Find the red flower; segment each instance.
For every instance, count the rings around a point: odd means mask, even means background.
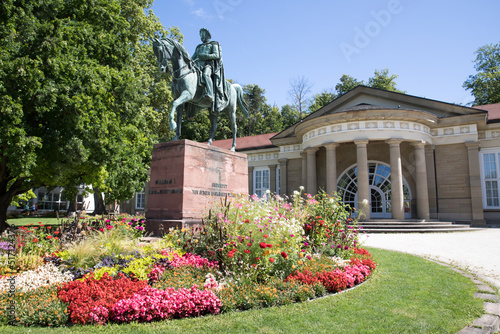
[[[50,226],[45,227],[48,229],[49,229],[53,228]]]
[[[61,233],[58,231],[53,232],[56,234],[57,234]]]
[[[259,244],[260,248],[264,249],[267,248],[267,244],[264,242],[262,242]]]
[[[248,218],[244,220],[245,223],[249,223],[249,219]]]
[[[271,244],[267,244],[268,249],[269,248],[272,248],[274,246]]]
[[[252,243],[248,243],[247,246],[250,247],[252,246]]]
[[[58,237],[54,237],[55,240],[59,240],[59,238]]]
[[[286,253],[287,252],[282,251],[281,254],[282,257],[286,259],[288,256]]]
[[[249,253],[251,253],[251,251],[247,249],[243,251],[248,254]]]
[[[50,234],[48,237],[47,235],[47,239],[49,239],[49,240],[53,238]]]
[[[264,238],[268,238],[268,237],[265,233],[263,236]]]
[[[46,225],[39,223],[40,225],[40,227],[44,227]]]
[[[275,260],[274,258],[270,258],[269,260],[272,264]]]
[[[35,238],[34,237],[33,242],[35,242],[35,243],[39,241],[39,239]]]

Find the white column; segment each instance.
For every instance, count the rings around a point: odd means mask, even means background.
[[[391,179],[391,198],[392,218],[402,220],[404,219],[404,200],[403,185],[402,170],[400,149],[400,145],[403,140],[401,139],[391,139],[386,142],[390,145],[390,157]]]
[[[280,195],[286,195],[287,193],[287,163],[288,159],[284,158],[280,158],[282,159],[278,159],[278,161],[280,165],[280,187],[279,191]]]
[[[465,144],[468,150],[469,174],[469,181],[471,197],[472,225],[472,226],[483,227],[487,226],[484,218],[484,214],[482,200],[481,180],[480,176],[479,153],[479,142],[466,142]]]
[[[353,142],[356,144],[357,150],[357,161],[358,177],[357,175],[358,183],[358,207],[360,208],[361,220],[368,219],[370,218],[370,195],[368,173],[367,147],[368,141],[367,139],[360,139]],[[365,206],[363,202],[367,203]]]
[[[305,190],[306,188],[307,190],[307,153],[304,151],[300,153],[301,157],[302,166],[301,181],[301,186],[303,186]]]
[[[425,142],[417,142],[412,144],[415,148],[415,158],[416,178],[417,212],[417,217],[421,219],[430,220],[429,201],[428,189],[427,178],[426,163],[425,154]]]
[[[326,151],[326,188],[327,194],[331,195],[337,191],[337,174],[336,149],[339,144],[337,143],[330,143],[325,145]]]
[[[316,153],[318,149],[319,148],[313,147],[315,148],[309,148],[306,150],[307,156],[307,189],[306,187],[307,192],[313,196],[317,194],[317,187],[316,164]]]

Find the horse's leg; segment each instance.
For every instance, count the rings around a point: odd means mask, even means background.
[[[209,145],[211,145],[217,129],[217,114],[214,115],[214,114],[209,111],[209,115],[211,126],[211,130],[209,139],[207,143]]]
[[[236,146],[237,130],[236,116],[237,104],[237,93],[233,86],[232,88],[231,86],[230,93],[230,100],[228,105],[226,109],[227,109],[229,115],[231,128],[233,136],[233,140],[232,144],[231,151],[235,151]]]
[[[234,152],[236,147],[237,130],[236,117],[236,103],[231,103],[228,107],[228,109],[230,121],[233,138],[232,146],[230,150]]]
[[[180,128],[179,130],[176,129],[181,126],[182,115],[182,111],[181,113],[181,117],[177,117],[177,124],[174,120],[174,116],[177,111],[178,111],[178,107],[182,107],[182,106],[185,102],[190,101],[193,97],[193,93],[187,90],[184,90],[176,100],[172,103],[172,107],[170,115],[170,129],[173,131],[177,130],[176,132],[176,135],[173,140],[178,140],[180,135]]]
[[[177,116],[177,125],[176,134],[173,140],[177,140],[180,138],[182,125],[182,119],[184,107],[184,105],[181,105],[177,107],[177,112],[176,110]]]

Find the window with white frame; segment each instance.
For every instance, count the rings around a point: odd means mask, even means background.
[[[261,197],[265,194],[267,190],[270,190],[270,171],[268,167],[256,167],[253,171],[253,186],[254,192],[257,196]]]
[[[482,184],[483,206],[486,209],[500,209],[499,187],[500,181],[500,172],[499,168],[500,158],[500,150],[485,150],[480,153],[481,178]]]
[[[145,209],[145,191],[143,190],[142,192],[138,193],[136,193],[136,209]]]

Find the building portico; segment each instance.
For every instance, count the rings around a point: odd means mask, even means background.
[[[281,194],[289,194],[303,186],[306,192],[313,195],[321,191],[341,196],[344,203],[362,212],[361,219],[418,219],[423,220],[436,219],[472,222],[476,226],[485,226],[485,213],[490,217],[496,217],[492,209],[497,210],[500,220],[500,123],[489,124],[486,111],[413,96],[366,87],[359,86],[281,132],[270,137],[271,146],[264,148],[248,147],[246,151],[249,161],[249,168],[267,168],[276,182],[276,191]]]

